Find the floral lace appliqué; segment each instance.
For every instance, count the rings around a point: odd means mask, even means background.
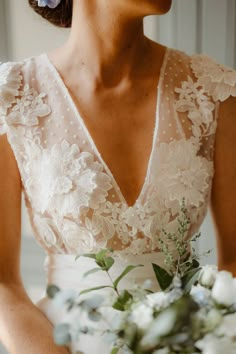
[[[21,65],[19,64],[13,64],[9,62],[1,64],[0,65],[0,106],[2,110],[6,111],[6,109],[10,107],[15,101],[15,97],[19,95],[19,89],[21,85],[22,80],[21,69],[20,71]]]
[[[19,125],[27,126],[29,127],[37,125],[39,124],[38,118],[47,116],[51,111],[50,106],[43,102],[46,95],[44,92],[39,94],[34,88],[32,88],[26,83],[21,91],[20,88],[22,81],[21,67],[20,64],[14,64],[14,66],[10,65],[10,63],[6,63],[0,66],[0,102],[1,106],[0,113],[0,134],[3,134],[9,131],[11,127]],[[9,113],[7,112],[10,107],[12,107]]]
[[[236,97],[236,71],[228,67],[218,63],[213,59],[205,55],[194,55],[191,59],[191,67],[194,73],[198,79],[198,82],[204,89],[209,95],[213,97],[214,101],[220,101],[222,102],[231,96]]]
[[[102,172],[103,168],[100,163],[94,161],[93,155],[88,152],[81,152],[76,144],[70,145],[65,139],[59,144],[54,144],[50,150],[39,147],[38,154],[34,159],[30,159],[27,168],[28,179],[26,181],[26,185],[28,192],[33,198],[33,202],[36,210],[42,213],[46,211],[59,214],[64,217],[71,216],[79,218],[79,216],[89,208],[97,209],[101,202],[104,202],[107,195],[107,191],[112,187],[110,183],[110,177],[106,174]]]
[[[176,88],[175,92],[179,94],[179,98],[175,104],[176,110],[179,112],[187,112],[188,117],[192,123],[192,130],[194,137],[198,140],[203,137],[214,134],[216,127],[216,123],[213,116],[215,105],[206,94],[202,86],[198,81],[194,82],[190,76],[187,81],[182,82],[181,88]]]
[[[152,183],[157,186],[164,200],[174,201],[177,200],[180,206],[183,196],[185,199],[187,204],[199,207],[200,203],[204,202],[204,196],[209,184],[209,177],[211,177],[213,173],[213,162],[209,161],[205,158],[197,155],[199,146],[193,143],[192,139],[187,140],[183,139],[174,141],[168,144],[162,142],[156,152],[157,156],[156,160],[158,164],[158,168],[153,168],[154,172],[152,175]]]

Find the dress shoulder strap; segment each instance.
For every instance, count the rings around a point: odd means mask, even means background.
[[[229,98],[231,96],[236,97],[236,70],[221,64],[216,61],[212,58],[204,54],[200,55],[193,55],[191,58],[191,67],[194,74],[197,78],[199,83],[207,94],[212,97],[215,102],[219,101],[222,102]]]

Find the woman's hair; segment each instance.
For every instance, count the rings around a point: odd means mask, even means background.
[[[72,19],[72,14],[73,0],[62,0],[61,2],[56,8],[52,9],[47,6],[43,7],[39,7],[37,1],[35,0],[28,0],[29,4],[33,9],[33,10],[54,25],[60,27],[67,28],[71,27]]]

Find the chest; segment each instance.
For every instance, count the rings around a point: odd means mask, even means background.
[[[84,94],[74,88],[72,92],[79,92],[75,97],[75,93],[73,99],[90,136],[92,143],[98,151],[102,158],[103,162],[107,165],[125,198],[129,205],[133,204],[137,198],[142,188],[147,173],[148,165],[152,150],[154,131],[156,123],[157,105],[157,86],[155,83],[146,87],[133,87],[121,93],[113,94],[94,95]]]

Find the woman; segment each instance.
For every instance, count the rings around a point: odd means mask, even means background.
[[[217,232],[219,267],[236,273],[234,201],[236,197],[236,171],[234,138],[236,134],[236,73],[205,56],[189,56],[181,52],[165,47],[146,38],[143,33],[143,17],[153,14],[163,15],[171,8],[171,0],[102,0],[73,0],[61,0],[42,1],[28,0],[33,9],[54,24],[71,28],[70,36],[63,46],[47,53],[18,62],[8,62],[0,65],[0,139],[1,198],[0,203],[0,273],[1,291],[0,339],[11,354],[30,353],[65,354],[70,348],[54,345],[52,327],[62,318],[45,295],[35,306],[30,300],[23,287],[19,269],[21,194],[22,189],[36,239],[47,253],[48,283],[54,283],[62,287],[75,287],[79,289],[104,282],[102,276],[89,277],[83,283],[82,274],[94,264],[82,257],[75,263],[74,255],[86,252],[95,252],[104,247],[114,248],[118,263],[113,273],[117,275],[126,262],[145,264],[144,270],[131,274],[138,283],[151,276],[150,265],[152,261],[162,264],[163,256],[158,250],[158,240],[162,227],[171,232],[177,229],[181,201],[184,196],[191,223],[185,237],[189,238],[199,229],[210,203]],[[78,350],[87,354],[100,352],[109,353],[109,349],[99,337],[82,338]]]

